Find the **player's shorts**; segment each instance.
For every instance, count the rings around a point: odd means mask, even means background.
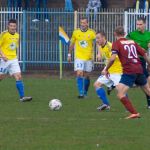
[[[5,74],[10,73],[8,74],[12,75],[16,73],[20,73],[21,71],[19,64],[18,59],[9,60],[5,62],[3,59],[0,59],[0,74]]]
[[[144,86],[147,82],[146,76],[143,74],[123,74],[121,77],[120,83],[127,85],[129,87],[131,87],[135,84],[140,86]]]
[[[121,74],[110,74],[109,78],[108,78],[104,75],[99,76],[99,79],[98,77],[97,82],[99,82],[107,86],[107,87],[111,87],[113,84],[114,86],[118,85],[119,82],[121,78]]]
[[[82,71],[91,72],[93,69],[93,61],[91,60],[86,61],[78,59],[75,59],[74,67],[74,71],[78,71],[78,70]]]

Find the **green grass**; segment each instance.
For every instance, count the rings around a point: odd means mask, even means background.
[[[146,102],[144,94],[138,89],[130,89],[129,95],[137,109],[141,114],[142,118],[133,120],[126,120],[124,119],[128,114],[116,97],[114,90],[109,98],[111,102],[111,111],[107,112],[98,112],[96,109],[100,102],[96,95],[93,86],[90,87],[89,96],[87,99],[81,100],[77,99],[77,93],[75,79],[66,79],[60,80],[56,79],[26,78],[24,79],[26,94],[33,96],[33,102],[20,103],[18,99],[17,91],[15,87],[15,80],[8,78],[0,83],[0,150],[150,150],[150,112],[146,108]],[[59,111],[49,111],[48,105],[49,99],[57,98],[61,100],[63,105],[62,109]]]

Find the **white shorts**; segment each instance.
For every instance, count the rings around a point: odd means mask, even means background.
[[[107,86],[107,87],[111,87],[113,84],[114,86],[118,85],[119,82],[121,78],[121,74],[110,74],[109,78],[107,78],[107,77],[103,75],[99,76],[99,79],[98,77],[97,82],[99,82]]]
[[[74,67],[74,71],[80,70],[81,71],[91,72],[93,69],[93,61],[91,60],[86,61],[78,59],[75,59]]]
[[[5,74],[10,73],[8,74],[12,75],[16,73],[20,73],[21,71],[19,64],[18,59],[9,60],[5,62],[3,59],[0,59],[0,74]]]

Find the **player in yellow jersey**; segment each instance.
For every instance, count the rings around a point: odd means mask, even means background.
[[[76,72],[77,79],[76,80],[79,93],[78,99],[79,98],[84,98],[87,94],[90,83],[90,79],[89,77],[91,70],[92,72],[93,64],[93,52],[94,50],[93,43],[96,37],[95,31],[89,28],[88,27],[88,22],[87,18],[81,18],[80,21],[80,28],[77,29],[73,31],[73,34],[71,39],[71,43],[69,47],[68,60],[70,63],[71,59],[71,53],[74,48],[75,52],[75,60],[74,69]]]
[[[98,96],[102,101],[102,105],[101,105],[97,108],[99,111],[103,110],[110,109],[110,106],[109,101],[106,95],[105,91],[102,86],[105,85],[108,87],[119,85],[118,84],[121,78],[122,71],[122,67],[120,61],[118,57],[117,56],[114,63],[109,70],[109,76],[107,77],[103,75],[99,76],[99,77],[94,84],[95,89]],[[102,31],[98,31],[96,35],[96,41],[98,48],[98,60],[102,59],[102,56],[105,60],[106,58],[106,65],[107,63],[107,62],[111,56],[111,52],[112,44],[108,41],[107,41],[105,33]]]
[[[8,21],[8,30],[1,33],[0,38],[0,73],[0,80],[4,79],[5,75],[8,73],[16,79],[16,86],[20,97],[20,101],[23,102],[32,100],[32,97],[25,97],[24,94],[24,85],[22,79],[21,72],[19,64],[17,57],[17,49],[19,45],[19,34],[16,32],[17,26],[16,20],[12,19]]]

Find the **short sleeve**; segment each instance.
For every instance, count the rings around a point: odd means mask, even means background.
[[[119,47],[117,42],[113,42],[112,47],[112,54],[118,54],[119,50]]]
[[[96,35],[95,31],[93,31],[92,38],[94,41],[96,39]]]

